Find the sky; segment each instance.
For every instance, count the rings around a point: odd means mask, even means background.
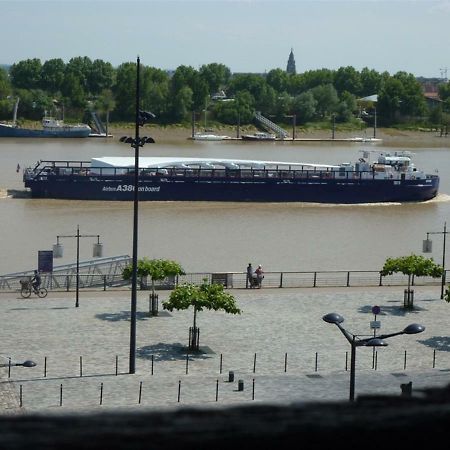
[[[0,0],[0,64],[12,64],[26,59],[37,58],[43,63],[49,59],[62,58],[66,63],[73,57],[84,56],[109,62],[115,67],[125,62],[134,62],[139,55],[141,64],[171,71],[182,65],[199,69],[203,64],[218,63],[226,65],[233,73],[242,72],[262,73],[279,68],[285,70],[291,47],[295,56],[297,73],[324,68],[330,69],[351,66],[358,70],[365,68],[392,74],[402,71],[429,78],[448,78],[450,74],[450,0],[223,0],[80,0],[76,1],[64,0],[53,1],[37,0]]]

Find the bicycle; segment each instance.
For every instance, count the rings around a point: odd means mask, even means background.
[[[48,292],[46,288],[42,287],[37,288],[39,289],[34,289],[31,282],[27,281],[21,281],[21,289],[20,293],[23,298],[30,298],[32,292],[40,298],[43,298],[47,296]]]

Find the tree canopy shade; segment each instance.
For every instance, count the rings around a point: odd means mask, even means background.
[[[168,300],[163,303],[163,308],[170,311],[177,310],[185,310],[192,306],[194,307],[193,327],[194,333],[192,334],[193,338],[188,346],[192,349],[198,349],[197,330],[196,317],[198,312],[205,309],[217,311],[221,310],[231,314],[240,314],[241,310],[237,306],[234,297],[230,294],[224,292],[224,285],[215,283],[209,285],[205,278],[200,286],[190,283],[177,286],[171,293]]]
[[[150,276],[152,283],[152,291],[154,294],[155,286],[154,282],[161,280],[171,276],[181,275],[185,273],[180,264],[172,260],[158,259],[149,259],[145,257],[138,261],[137,270],[137,274],[141,279],[146,276]],[[125,267],[122,274],[124,279],[131,279],[133,266],[130,264]]]
[[[391,275],[395,273],[403,273],[404,275],[408,275],[408,290],[410,290],[412,276],[429,276],[435,278],[441,277],[443,272],[443,268],[435,263],[432,258],[426,258],[420,255],[410,254],[412,255],[395,258],[388,258],[380,272],[382,276]]]

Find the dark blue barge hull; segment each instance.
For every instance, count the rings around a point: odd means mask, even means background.
[[[152,176],[154,177],[141,177],[139,184],[139,201],[192,201],[245,202],[304,202],[346,204],[392,202],[418,202],[432,199],[437,195],[439,186],[439,176],[430,176],[426,179],[414,180],[339,179],[318,177],[314,178],[286,180],[280,179],[265,179],[258,181],[254,178],[248,180],[244,178],[234,179],[218,179],[191,177],[178,178],[174,177]],[[133,175],[113,177],[103,176],[96,177],[87,175],[69,176],[47,175],[25,179],[25,186],[31,190],[32,197],[37,198],[119,201],[132,201],[134,197],[134,179]]]

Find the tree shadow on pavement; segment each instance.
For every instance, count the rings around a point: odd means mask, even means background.
[[[380,312],[377,316],[377,318],[388,315],[395,316],[403,317],[412,314],[416,314],[423,311],[427,311],[427,309],[419,306],[415,304],[413,309],[405,308],[401,302],[396,302],[396,305],[387,305],[379,304],[380,308]],[[364,314],[368,313],[372,313],[372,305],[366,305],[359,308],[359,312]]]
[[[151,360],[153,355],[155,361],[185,361],[188,353],[187,346],[180,343],[172,343],[170,344],[162,343],[141,347],[136,350],[136,356],[143,359]],[[193,352],[189,352],[189,360],[198,359],[207,359],[211,358],[211,353],[214,353],[207,347],[200,346],[199,351]]]
[[[436,350],[441,351],[450,352],[450,337],[448,336],[435,336],[429,338],[425,340],[418,340],[418,342],[426,346]]]
[[[131,311],[121,311],[119,312],[115,312],[96,314],[95,316],[97,319],[114,322],[123,321],[130,321]],[[151,318],[147,312],[136,312],[136,320],[145,320]]]

